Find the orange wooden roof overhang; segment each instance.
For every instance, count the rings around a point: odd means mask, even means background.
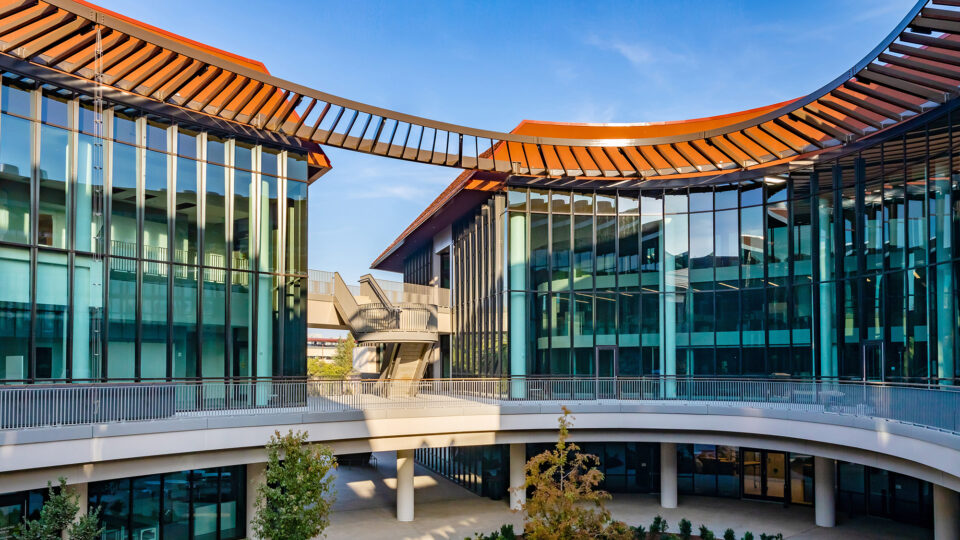
[[[267,135],[418,162],[497,173],[539,176],[643,179],[734,171],[795,158],[871,136],[951,99],[960,83],[959,43],[960,13],[957,0],[919,0],[892,32],[857,64],[823,87],[799,99],[745,112],[696,121],[651,124],[581,125],[526,122],[510,133],[471,128],[396,112],[346,99],[269,75],[258,63],[167,33],[77,0],[0,0],[0,57],[11,72],[31,68],[58,81],[81,80],[92,83],[96,28],[101,29],[105,86],[109,89],[175,108],[206,121]]]
[[[501,189],[509,177],[526,176],[530,185],[631,186],[649,182],[673,186],[749,176],[749,170],[804,167],[825,153],[871,137],[899,125],[956,97],[960,86],[960,0],[919,0],[892,32],[854,67],[809,95],[789,101],[740,112],[700,119],[669,122],[622,124],[587,124],[523,120],[511,133],[532,138],[536,141],[496,140],[488,152],[494,162],[510,162],[509,171],[500,170]],[[373,268],[400,272],[404,255],[419,245],[422,229],[435,230],[449,224],[450,217],[440,211],[475,187],[469,174],[460,176],[371,264]],[[558,139],[585,141],[593,144],[573,145],[543,144]],[[488,191],[494,189],[489,178],[479,186]]]
[[[472,128],[410,115],[350,100],[270,75],[262,64],[183,38],[77,0],[0,0],[0,68],[91,94],[95,83],[96,35],[101,35],[104,96],[114,102],[134,101],[141,107],[174,112],[173,116],[260,138],[315,148],[310,161],[322,171],[329,164],[318,145],[333,146],[374,155],[502,175],[520,175],[547,178],[587,178],[603,181],[683,179],[730,174],[776,164],[793,163],[880,133],[955,98],[960,82],[960,0],[919,0],[886,38],[852,67],[822,87],[798,99],[740,113],[692,121],[649,124],[598,125],[524,122],[511,133]]]

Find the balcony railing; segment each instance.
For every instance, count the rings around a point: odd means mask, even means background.
[[[363,334],[374,332],[394,331],[411,332],[436,332],[436,313],[432,306],[426,305],[404,305],[397,309],[389,309],[376,302],[376,304],[362,304],[358,306],[357,318],[353,326],[356,332]]]
[[[577,402],[670,404],[677,403],[837,414],[890,420],[960,435],[960,391],[950,387],[942,387],[788,380],[692,378],[505,378],[497,379],[461,379],[360,381],[267,381],[69,385],[0,386],[0,430],[95,424],[204,416],[245,415],[293,412],[337,412],[382,409],[405,409],[555,402]]]
[[[377,282],[390,301],[395,304],[431,304],[443,307],[450,307],[450,289],[412,284],[388,280],[377,279]],[[311,270],[307,273],[309,278],[308,287],[308,294],[313,295],[333,295],[334,272]],[[355,285],[348,285],[349,289],[354,296],[361,296],[360,287]]]

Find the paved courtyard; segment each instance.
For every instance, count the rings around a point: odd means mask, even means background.
[[[503,523],[514,523],[516,530],[520,531],[520,516],[509,511],[506,501],[495,501],[481,497],[417,465],[415,475],[416,499],[415,522],[401,523],[395,520],[395,457],[392,452],[376,453],[378,467],[340,467],[337,480],[338,497],[326,536],[332,540],[380,540],[384,539],[429,540],[472,538],[475,532],[497,530]],[[694,496],[680,497],[679,508],[674,510],[661,509],[656,495],[615,494],[608,506],[615,517],[632,525],[641,524],[647,526],[658,513],[666,518],[673,532],[680,518],[692,520],[695,529],[704,523],[717,533],[731,527],[740,535],[749,530],[758,538],[760,532],[781,533],[790,540],[841,540],[862,539],[895,540],[932,538],[932,531],[877,518],[838,516],[839,526],[831,529],[816,528],[812,508],[795,506],[784,508],[780,504]]]

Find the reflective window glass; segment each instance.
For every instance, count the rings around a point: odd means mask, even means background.
[[[44,124],[41,129],[39,176],[40,196],[38,218],[38,236],[37,241],[39,245],[59,248],[63,249],[67,247],[67,220],[68,194],[67,185],[71,168],[70,159],[69,131]]]
[[[286,190],[287,199],[286,216],[286,245],[287,261],[286,272],[291,273],[307,273],[307,185],[296,181],[287,181]]]
[[[202,296],[202,377],[207,378],[224,376],[226,306],[225,302],[226,298],[225,271],[217,269],[205,269]]]
[[[136,339],[136,277],[137,261],[130,259],[115,258],[110,258],[109,283],[108,324],[107,330],[109,339],[107,351],[108,355],[107,376],[111,379],[133,379],[135,375]]]
[[[41,102],[41,121],[47,124],[51,124],[63,127],[70,127],[68,102],[69,94],[60,94],[50,91],[45,90],[42,95]]]
[[[253,176],[250,172],[237,169],[234,173],[233,220],[232,269],[250,270],[251,247],[250,242],[250,217],[253,213],[251,206],[254,202],[250,196]]]
[[[205,223],[203,234],[204,242],[204,264],[222,268],[226,267],[226,181],[227,170],[223,167],[216,165],[208,164],[206,172]]]
[[[128,257],[137,257],[137,149],[131,146],[120,144],[114,144],[112,160],[113,167],[112,174],[110,238],[110,254]]]
[[[166,361],[168,331],[170,327],[167,310],[169,265],[164,263],[144,261],[142,274],[141,338],[141,378],[146,379],[161,379],[167,376]],[[181,309],[186,306],[175,306],[174,311]]]
[[[589,216],[574,216],[574,289],[592,289],[594,268],[593,253],[593,218]]]
[[[163,152],[168,150],[167,135],[169,126],[165,124],[149,119],[146,123],[146,142],[147,148],[158,151]]]
[[[167,181],[167,154],[147,150],[146,154],[145,167],[144,206],[143,210],[144,214],[143,235],[144,249],[143,256],[148,259],[159,260],[169,260],[168,241],[167,196],[168,192]]]
[[[30,186],[31,166],[31,123],[26,120],[3,114],[0,118],[0,199],[0,240],[9,242],[28,243],[30,235],[31,199]]]
[[[176,184],[174,228],[174,261],[180,263],[197,264],[199,221],[198,170],[198,162],[186,158],[178,157],[176,161]]]
[[[307,156],[293,152],[287,152],[287,162],[286,177],[292,179],[304,181],[308,180],[308,167]]]
[[[531,189],[529,195],[530,210],[533,212],[547,212],[549,205],[549,195],[547,190]]]
[[[0,380],[25,380],[29,377],[28,368],[31,309],[30,286],[30,252],[25,248],[19,248],[0,246],[0,270],[5,278],[0,281],[0,316],[4,321],[3,330],[0,334],[0,356],[6,361],[0,364]]]
[[[35,347],[36,361],[35,379],[66,379],[67,362],[68,288],[67,254],[39,251],[37,261],[37,282],[44,285],[37,287],[36,298],[37,303]]]
[[[193,378],[198,376],[197,356],[198,332],[197,326],[198,276],[197,267],[176,265],[172,267],[174,272],[173,293],[173,326],[172,330],[173,346],[172,353],[174,378]]]
[[[31,92],[32,84],[25,80],[20,82],[4,76],[3,79],[2,93],[0,93],[0,109],[2,112],[9,113],[29,118],[33,116],[32,111],[32,94]]]

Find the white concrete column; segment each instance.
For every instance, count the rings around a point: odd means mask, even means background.
[[[403,522],[409,522],[414,520],[414,450],[399,450],[396,452],[397,470],[397,487],[396,491],[397,509],[397,520]]]
[[[960,537],[960,494],[948,488],[934,484],[933,489],[934,515],[934,540],[954,540]]]
[[[68,495],[77,497],[78,510],[75,517],[74,522],[79,521],[82,517],[86,516],[89,510],[88,505],[88,483],[80,483],[78,484],[70,484],[66,487]],[[63,540],[67,540],[67,531],[65,530],[61,533]]]
[[[252,524],[256,514],[256,504],[259,486],[266,482],[265,472],[267,463],[251,463],[246,465],[246,524],[247,538],[255,540],[255,537]]]
[[[524,443],[515,443],[510,445],[509,468],[509,490],[510,509],[516,511],[520,511],[525,501],[525,469],[526,461],[525,457],[526,451]]]
[[[660,459],[661,507],[668,509],[677,508],[678,501],[677,474],[677,451],[675,443],[660,443]]]
[[[835,460],[821,457],[814,457],[815,491],[815,522],[818,527],[834,527],[836,523],[835,510],[836,504],[835,500],[836,468]]]

